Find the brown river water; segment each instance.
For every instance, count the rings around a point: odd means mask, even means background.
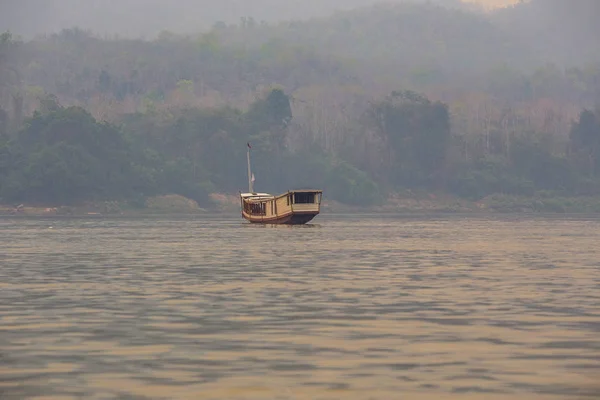
[[[208,217],[114,218],[0,218],[0,399],[457,399],[600,399],[600,217],[455,216],[413,217],[386,215],[319,215],[310,226],[250,226],[236,215]]]

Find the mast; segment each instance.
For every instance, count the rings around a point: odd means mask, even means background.
[[[247,153],[248,176],[249,193],[253,193],[254,192],[253,187],[253,176],[251,171],[250,156],[250,151],[251,147],[248,141],[247,146],[248,146]]]

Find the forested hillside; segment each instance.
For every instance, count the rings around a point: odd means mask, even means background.
[[[596,2],[585,0],[565,10],[558,1],[535,0],[489,14],[431,3],[382,5],[341,12],[326,18],[268,24],[246,17],[235,24],[217,23],[208,31],[184,36],[165,31],[153,40],[106,38],[75,28],[25,41],[8,32],[0,37],[0,203],[68,204],[89,200],[120,199],[136,203],[151,195],[178,193],[208,206],[210,192],[234,193],[245,188],[245,144],[252,141],[257,189],[275,191],[301,186],[322,187],[329,198],[350,204],[367,205],[384,202],[389,194],[407,189],[446,193],[476,201],[495,194],[551,198],[600,195],[600,47],[596,42],[598,27],[588,15],[596,12]]]

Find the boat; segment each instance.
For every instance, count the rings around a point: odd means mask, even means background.
[[[284,224],[295,225],[306,224],[319,214],[322,197],[322,190],[307,189],[301,190],[291,190],[276,196],[266,193],[254,192],[254,186],[255,178],[251,171],[250,160],[250,151],[251,147],[248,142],[247,158],[248,166],[248,193],[240,193],[241,209],[242,217],[252,223],[273,224]]]

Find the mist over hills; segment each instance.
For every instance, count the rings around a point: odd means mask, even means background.
[[[474,200],[494,194],[528,196],[544,190],[561,195],[600,195],[600,111],[591,111],[600,104],[600,30],[596,21],[600,4],[595,0],[533,0],[490,12],[451,0],[378,3],[370,0],[338,1],[293,1],[257,0],[251,8],[247,2],[228,0],[218,3],[184,0],[171,3],[157,0],[19,1],[0,0],[2,25],[15,33],[0,36],[0,200],[55,202],[110,198],[126,193],[138,200],[153,194],[177,193],[206,203],[210,191],[233,192],[242,183],[244,165],[231,165],[227,160],[245,161],[243,153],[248,139],[262,149],[265,162],[257,165],[257,174],[277,192],[283,184],[324,187],[337,200],[369,205],[400,188],[442,190]],[[283,165],[296,165],[306,176],[285,176]],[[94,142],[98,135],[114,138],[101,143],[101,153]],[[115,143],[126,147],[130,153],[116,151]],[[65,184],[58,193],[49,182]],[[305,168],[307,158],[315,169]],[[46,32],[32,39],[28,35]]]
[[[82,100],[92,96],[95,83],[88,78],[103,71],[122,80],[121,84],[143,92],[171,90],[178,80],[192,80],[225,96],[226,101],[260,85],[279,83],[292,90],[309,85],[357,82],[375,93],[392,85],[422,89],[435,87],[437,92],[458,87],[466,90],[489,87],[511,99],[527,97],[533,89],[519,74],[545,69],[536,75],[536,82],[556,81],[561,69],[579,67],[589,80],[600,61],[600,27],[595,21],[600,12],[600,1],[580,0],[567,4],[562,0],[531,0],[490,12],[479,11],[458,0],[400,1],[379,3],[375,0],[291,0],[284,2],[273,0],[258,0],[252,3],[239,0],[210,1],[182,0],[167,2],[163,0],[91,0],[81,3],[75,0],[19,1],[0,0],[2,23],[22,28],[13,32],[17,35],[33,28],[39,32],[61,32],[38,37],[13,53],[12,68],[20,73],[23,85],[43,87],[49,92]],[[559,85],[543,84],[553,93],[571,94]],[[582,101],[589,101],[596,95],[586,93]],[[594,91],[585,83],[580,92]],[[149,34],[146,39],[134,39],[137,34]],[[70,25],[84,29],[59,30]],[[262,22],[261,13],[272,22]],[[202,20],[211,26],[204,29]],[[74,76],[64,77],[70,70]]]
[[[535,64],[552,63],[563,65],[589,64],[600,60],[600,47],[596,39],[600,34],[600,24],[595,23],[600,13],[600,2],[593,0],[566,2],[562,0],[538,0],[526,1],[488,13],[479,12],[471,6],[477,1],[465,2],[458,0],[395,0],[384,2],[376,0],[257,0],[252,2],[240,0],[178,0],[174,1],[156,0],[49,0],[41,2],[36,0],[0,0],[0,28],[28,39],[36,35],[56,33],[64,29],[77,27],[102,37],[119,37],[154,39],[160,32],[167,31],[177,34],[198,34],[219,26],[241,25],[243,20],[250,20],[255,27],[274,26],[279,28],[260,31],[256,28],[249,36],[247,31],[237,38],[230,34],[228,38],[244,45],[275,39],[305,46],[330,47],[341,55],[382,58],[393,63],[411,58],[418,53],[428,60],[425,64],[444,63],[446,69],[474,69],[490,63],[506,63],[518,68]],[[479,4],[494,6],[512,3],[507,1],[479,0]],[[425,63],[417,59],[416,64]]]
[[[598,21],[600,14],[600,1],[594,0],[577,0],[573,1],[555,0],[534,0],[521,3],[517,6],[504,9],[500,9],[491,15],[492,20],[496,26],[503,30],[508,40],[520,42],[541,58],[543,62],[573,65],[592,63],[600,61],[600,44],[597,39],[600,35],[600,25]]]
[[[381,0],[233,0],[89,0],[83,2],[78,0],[21,0],[17,1],[4,0],[0,1],[0,27],[4,30],[9,30],[26,38],[39,34],[54,33],[66,28],[79,27],[85,30],[90,30],[100,35],[114,35],[151,38],[161,31],[166,30],[177,33],[195,33],[208,29],[217,22],[236,23],[243,17],[251,17],[258,21],[274,22],[285,20],[295,20],[327,16],[338,10],[346,10],[381,3]],[[415,2],[428,2],[454,6],[461,6],[460,0],[411,0]],[[387,3],[403,3],[403,0],[388,0]]]

